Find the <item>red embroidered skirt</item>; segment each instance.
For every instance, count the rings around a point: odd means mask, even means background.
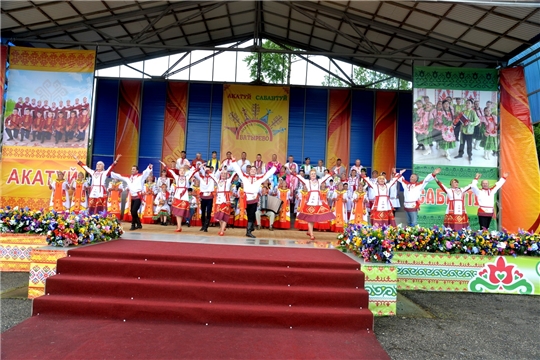
[[[457,231],[468,227],[469,225],[469,221],[468,217],[466,213],[460,215],[452,214],[445,214],[444,221],[443,223],[445,227],[450,228]]]
[[[230,202],[226,202],[221,204],[216,204],[216,206],[214,210],[214,219],[217,221],[221,220],[222,221],[228,222],[230,217]]]
[[[176,198],[174,198],[172,206],[172,214],[176,216],[184,218],[189,216],[189,202],[184,200],[180,200]]]
[[[321,222],[335,219],[335,216],[328,206],[329,205],[322,203],[324,204],[319,206],[317,205],[310,205],[306,204],[300,209],[300,213],[297,215],[297,219],[303,220],[307,222]]]
[[[379,226],[385,225],[396,226],[395,218],[394,217],[393,212],[392,210],[380,211],[376,210],[372,210],[370,216],[371,221],[372,225],[376,225]]]

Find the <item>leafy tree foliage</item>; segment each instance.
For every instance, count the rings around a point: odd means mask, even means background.
[[[353,80],[356,85],[367,85],[367,88],[401,90],[412,90],[412,84],[405,80],[394,77],[391,77],[382,73],[356,66],[353,66]],[[336,87],[348,87],[349,84],[344,83],[339,79],[331,75],[326,75],[322,85]]]
[[[250,79],[263,81],[268,83],[279,84],[289,84],[290,82],[291,62],[294,60],[295,56],[291,54],[277,53],[253,53],[245,58],[244,60],[250,70]],[[262,47],[266,49],[285,50],[285,49],[269,40],[267,40],[263,43]],[[259,55],[261,60],[261,71],[260,78],[258,78],[258,69],[257,65],[259,60]]]

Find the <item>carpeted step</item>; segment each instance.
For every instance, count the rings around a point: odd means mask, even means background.
[[[284,305],[280,306],[274,305],[261,306],[242,304],[196,303],[172,301],[153,301],[141,299],[125,299],[110,297],[90,297],[45,295],[34,300],[33,315],[53,315],[68,314],[72,316],[90,316],[95,319],[104,318],[127,320],[161,320],[205,324],[235,325],[240,324],[261,327],[269,326],[306,329],[333,329],[361,331],[373,331],[373,316],[370,310],[366,308],[322,307],[292,306]]]
[[[262,285],[290,285],[364,288],[365,274],[359,270],[359,265],[350,269],[319,268],[315,270],[303,267],[285,266],[277,267],[246,263],[245,265],[234,265],[162,261],[153,260],[149,261],[129,259],[95,258],[87,257],[82,258],[76,257],[68,257],[57,260],[57,274],[82,274],[86,276],[106,277],[111,275],[135,279],[178,280],[211,282],[216,281],[228,283],[245,284],[256,283]]]
[[[283,305],[318,306],[364,308],[368,308],[369,295],[365,289],[356,287],[342,288],[330,288],[322,286],[271,285],[222,283],[220,279],[216,282],[188,281],[183,279],[175,280],[161,280],[141,278],[106,277],[98,278],[91,276],[69,275],[61,274],[50,278],[46,285],[46,293],[54,296],[111,297],[127,299],[161,300],[185,302],[197,302],[221,304],[234,303],[253,305]]]

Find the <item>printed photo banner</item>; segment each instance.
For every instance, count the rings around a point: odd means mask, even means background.
[[[270,161],[272,154],[276,154],[279,159],[285,159],[287,155],[287,146],[289,119],[289,102],[290,94],[289,87],[271,86],[224,85],[223,100],[221,154],[231,151],[236,158],[240,158],[241,153],[245,151],[249,158],[254,158],[256,154],[261,154],[264,161]]]
[[[187,114],[187,96],[189,87],[187,82],[177,82],[169,81],[167,84],[167,96],[166,100],[164,124],[162,159],[165,159],[165,163],[169,164],[180,157],[180,152],[185,149]]]
[[[536,233],[540,232],[540,174],[526,88],[524,72],[522,67],[516,67],[501,70],[501,167],[502,171],[511,173],[502,195],[502,226],[509,231],[516,232],[521,229]]]
[[[328,119],[327,150],[326,163],[330,169],[336,164],[337,158],[341,159],[343,165],[348,168],[350,153],[350,138],[351,116],[351,100],[352,92],[349,90],[329,90],[329,96]]]
[[[1,186],[0,206],[27,206],[33,209],[48,209],[51,193],[48,184],[56,178],[55,172],[59,170],[65,172],[65,177],[70,183],[80,170],[73,158],[74,154],[81,159],[86,159],[92,106],[92,94],[94,74],[95,51],[79,50],[63,50],[9,47],[10,75],[5,107],[2,152]]]
[[[425,67],[416,67],[414,71],[413,86],[413,130],[414,140],[412,145],[413,159],[413,171],[419,175],[419,180],[423,179],[427,173],[438,167],[442,169],[439,179],[449,188],[449,179],[455,178],[459,180],[461,188],[468,185],[477,173],[482,173],[482,180],[489,180],[492,185],[498,178],[499,136],[498,101],[498,71],[493,69],[476,69]],[[418,223],[422,226],[442,225],[446,206],[440,206],[443,199],[446,205],[446,195],[440,190],[440,196],[436,196],[438,187],[434,181],[426,189],[426,195],[435,194],[427,197],[418,218]],[[471,192],[466,197],[466,208],[472,229],[478,227],[475,203]],[[492,222],[491,226],[496,229],[496,224]]]

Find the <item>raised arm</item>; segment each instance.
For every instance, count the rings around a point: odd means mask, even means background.
[[[393,186],[398,180],[398,179],[402,177],[402,175],[406,170],[407,169],[403,169],[398,173],[396,173],[396,174],[390,181],[387,185],[389,188]],[[394,171],[395,173],[395,168]]]
[[[435,177],[435,180],[440,188],[446,193],[448,193],[448,189],[445,185],[440,182],[438,178]]]
[[[369,178],[362,174],[361,175],[362,179],[364,179],[364,180],[368,186],[368,187],[373,188],[375,187],[374,183]]]
[[[270,178],[276,171],[278,169],[274,166],[271,166],[273,167],[269,169],[259,181],[262,183],[263,182]]]
[[[503,186],[506,181],[506,178],[510,175],[508,174],[510,173],[506,172],[502,175],[504,176],[500,178],[495,185],[492,191],[497,191]]]
[[[118,154],[117,157],[113,163],[109,166],[105,172],[106,172],[107,176],[110,176],[112,170],[116,165],[118,162],[118,161],[122,155],[120,154]]]
[[[472,190],[475,195],[477,196],[480,194],[480,190],[478,188],[478,181],[481,176],[480,172],[479,174],[478,172],[473,180],[472,179],[471,186]]]
[[[142,176],[142,181],[144,182],[147,178],[152,172],[153,166],[152,164],[149,164],[147,168],[143,171]]]
[[[110,175],[111,177],[111,178],[123,181],[127,183],[129,183],[129,178],[127,177],[125,177],[117,173],[111,171]]]

